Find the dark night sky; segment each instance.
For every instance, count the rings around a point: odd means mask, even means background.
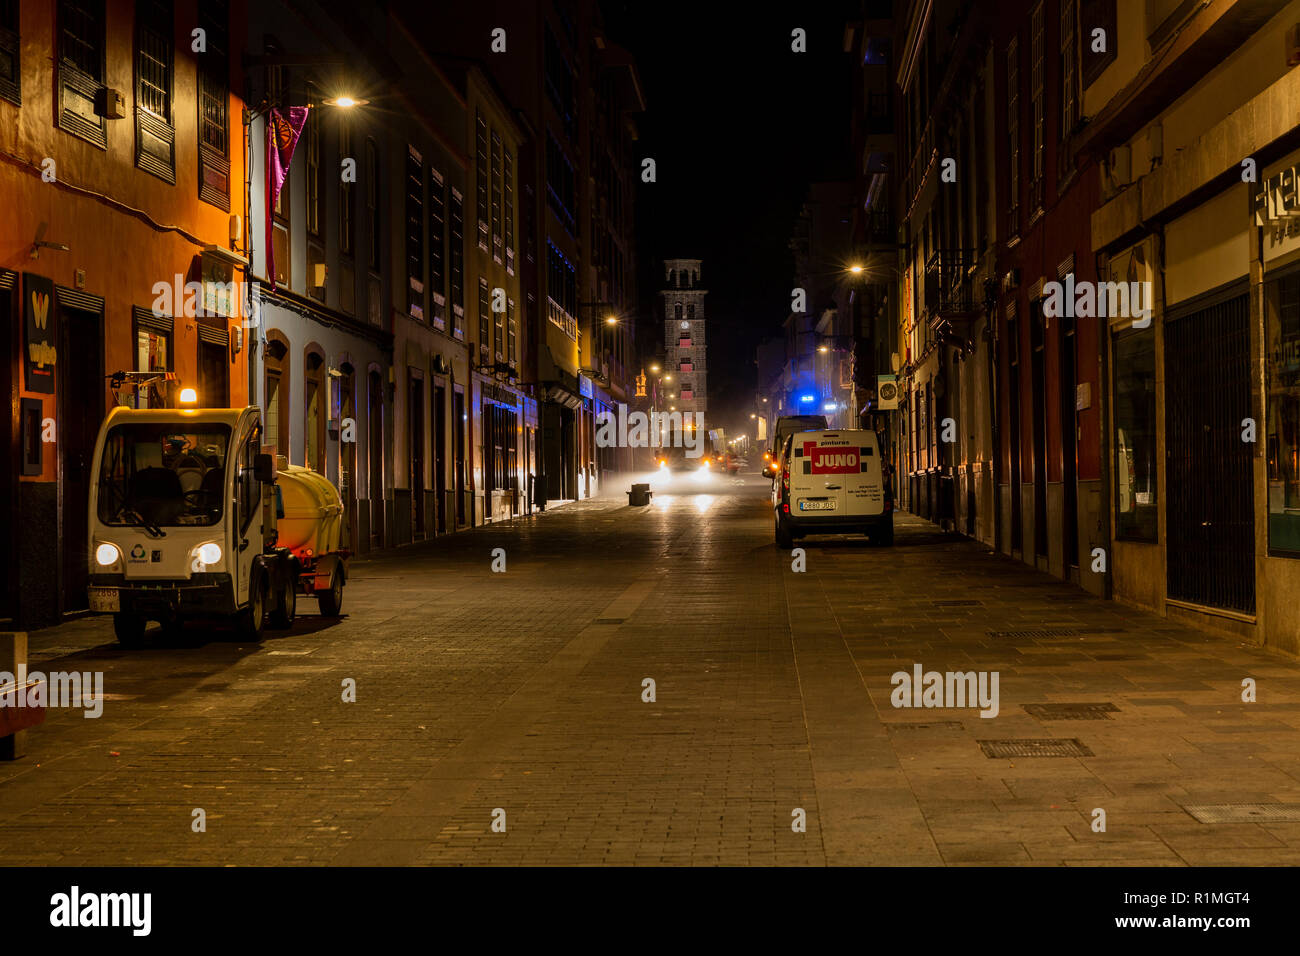
[[[851,56],[842,52],[843,26],[853,16],[855,3],[827,2],[748,8],[743,5],[609,0],[603,4],[609,36],[635,55],[648,111],[639,118],[639,154],[656,159],[658,182],[638,183],[637,204],[640,299],[639,325],[652,327],[654,341],[662,345],[662,327],[656,313],[664,257],[703,258],[708,338],[710,420],[734,433],[748,429],[755,379],[754,346],[778,329],[789,308],[793,262],[788,247],[794,219],[811,182],[850,177]],[[791,31],[797,26],[807,30],[807,53],[791,52]]]

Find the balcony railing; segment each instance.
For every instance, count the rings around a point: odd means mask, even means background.
[[[933,325],[940,320],[970,315],[978,310],[972,278],[978,257],[973,249],[939,249],[930,259],[926,268],[925,305]]]
[[[577,319],[565,310],[554,300],[548,297],[548,317],[550,321],[563,331],[571,339],[576,341],[578,337]]]

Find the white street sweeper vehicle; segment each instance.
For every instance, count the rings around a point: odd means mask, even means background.
[[[113,408],[102,425],[95,447],[89,506],[90,609],[113,614],[116,636],[125,647],[141,643],[148,620],[159,621],[165,630],[176,631],[202,619],[231,621],[245,639],[260,640],[265,624],[285,628],[294,622],[298,592],[317,597],[322,616],[339,615],[349,552],[340,546],[343,508],[338,493],[325,477],[303,467],[286,466],[277,473],[272,457],[261,452],[262,427],[259,407],[240,409],[157,408],[153,409]],[[182,390],[182,403],[194,393]]]

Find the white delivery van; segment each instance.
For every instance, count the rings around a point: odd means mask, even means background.
[[[788,437],[779,454],[772,494],[777,548],[791,549],[794,540],[810,534],[865,533],[878,545],[893,545],[893,484],[880,454],[876,432],[866,430],[821,430],[796,432]]]

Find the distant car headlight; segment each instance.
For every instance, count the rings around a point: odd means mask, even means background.
[[[97,564],[103,567],[109,567],[121,560],[122,554],[121,550],[114,544],[105,542],[98,545],[96,549],[95,556]]]

